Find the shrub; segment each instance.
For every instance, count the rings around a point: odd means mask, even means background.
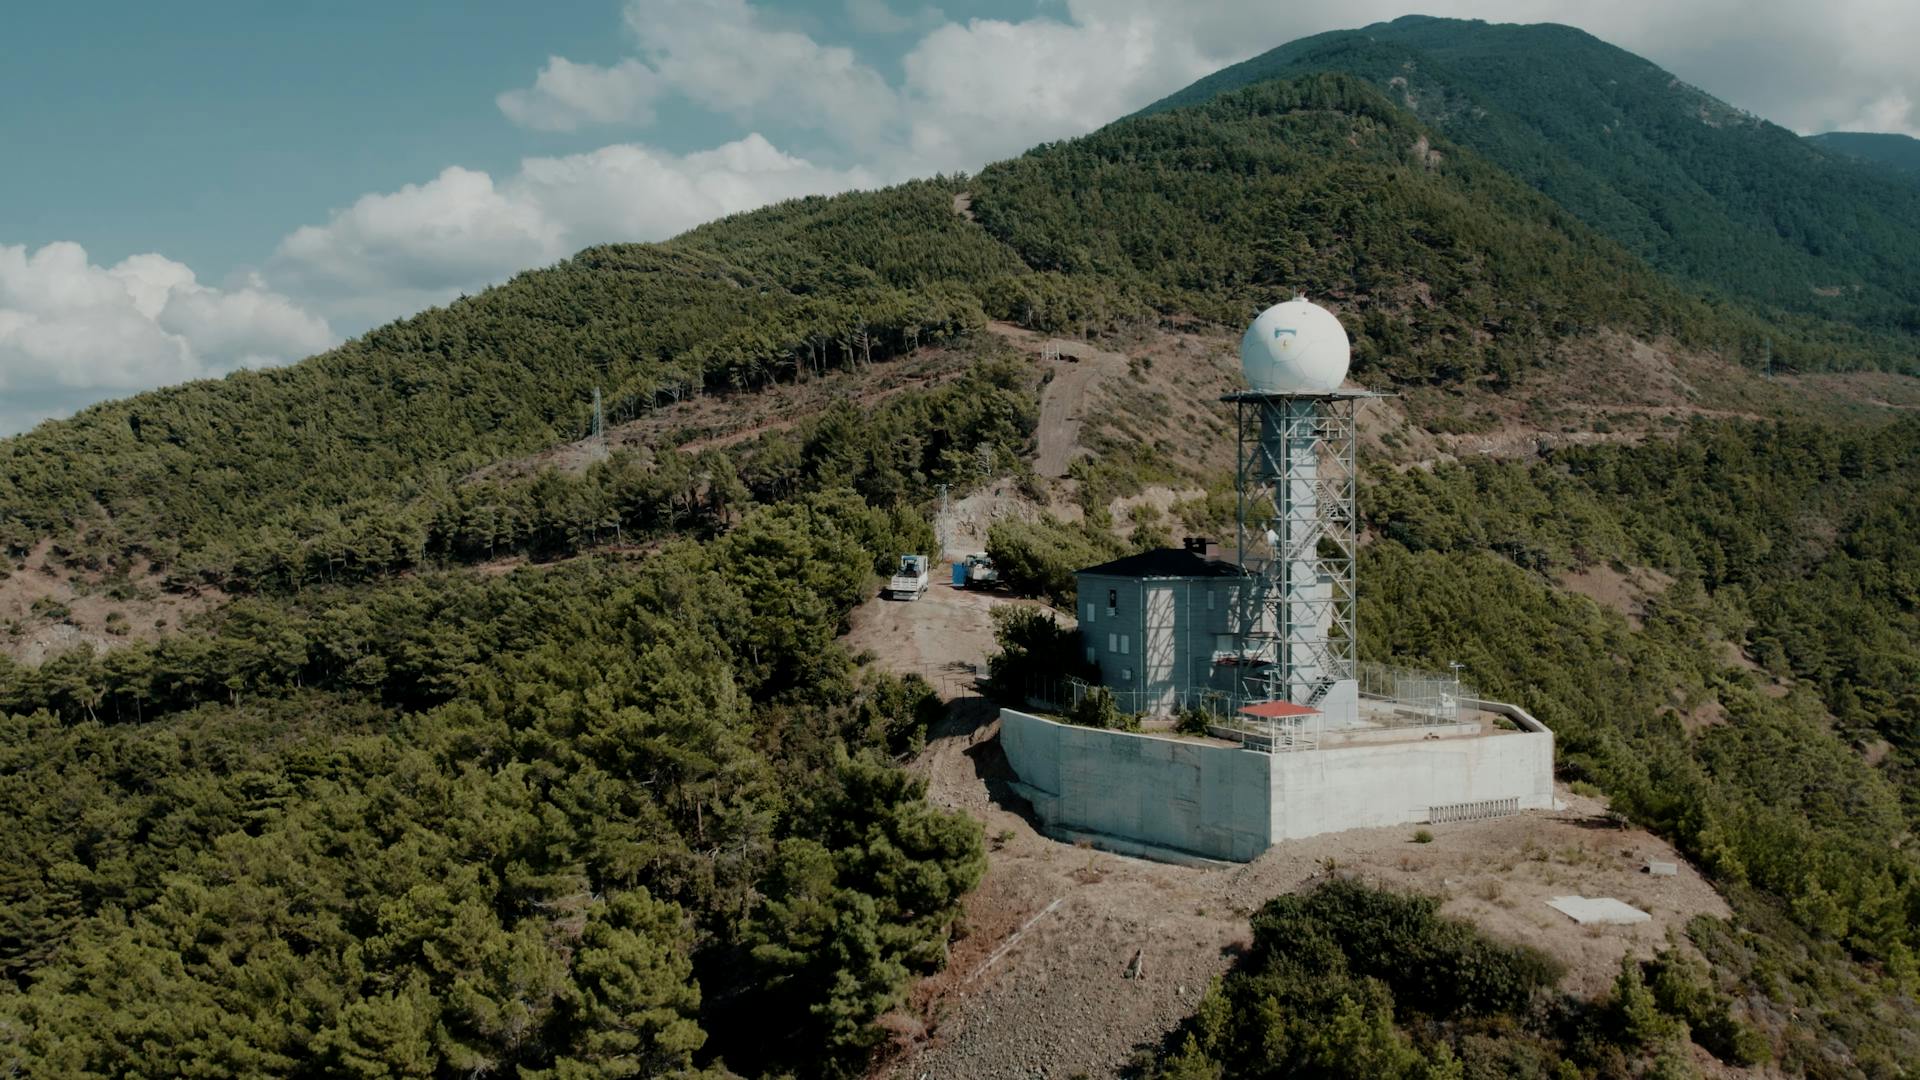
[[[70,611],[68,606],[49,597],[42,597],[33,601],[30,610],[34,615],[56,620],[63,620],[69,617]]]
[[[1207,735],[1214,720],[1214,716],[1203,709],[1192,706],[1184,706],[1177,713],[1176,731],[1181,734],[1197,736]]]
[[[1110,730],[1138,730],[1140,725],[1137,718],[1121,712],[1111,691],[1107,687],[1096,686],[1089,688],[1064,716],[1071,723],[1081,726]]]
[[[1039,597],[1064,606],[1072,606],[1077,596],[1076,570],[1115,558],[1125,551],[1123,543],[1106,531],[1084,523],[1067,523],[1046,515],[1031,521],[1005,521],[994,524],[989,531],[987,550],[1004,583],[1017,595]]]
[[[1069,677],[1092,678],[1095,674],[1083,657],[1077,630],[1061,626],[1053,612],[1034,606],[1003,604],[990,610],[1000,651],[988,659],[988,672],[993,693],[1003,700],[1021,702],[1042,680],[1059,680]]]

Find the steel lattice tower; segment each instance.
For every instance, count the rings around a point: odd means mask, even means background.
[[[1318,394],[1282,394],[1248,390],[1223,397],[1236,406],[1238,559],[1241,570],[1253,583],[1242,599],[1242,638],[1249,653],[1266,663],[1255,666],[1244,678],[1247,697],[1317,707],[1339,681],[1355,679],[1355,609],[1358,533],[1357,500],[1356,417],[1361,400],[1377,396],[1370,392],[1342,390]]]

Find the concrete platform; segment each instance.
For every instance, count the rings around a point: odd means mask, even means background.
[[[1552,807],[1553,733],[1514,706],[1475,701],[1476,710],[1456,724],[1420,728],[1361,725],[1326,735],[1316,749],[1267,752],[1222,741],[1082,728],[1007,708],[1001,712],[1001,743],[1023,794],[1049,829],[1146,849],[1170,849],[1216,859],[1249,861],[1276,842],[1353,828],[1481,818]],[[1520,731],[1497,726],[1499,715],[1513,721]]]
[[[1546,904],[1582,925],[1629,925],[1651,921],[1651,915],[1619,900],[1609,897],[1560,896],[1549,900]]]

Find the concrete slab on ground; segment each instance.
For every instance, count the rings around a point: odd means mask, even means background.
[[[1609,897],[1592,898],[1579,896],[1560,896],[1549,900],[1547,904],[1583,925],[1629,925],[1651,921],[1651,915],[1619,900]]]

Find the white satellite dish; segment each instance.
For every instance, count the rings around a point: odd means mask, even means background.
[[[1253,390],[1266,393],[1314,395],[1338,391],[1348,372],[1351,352],[1349,337],[1336,315],[1300,296],[1261,312],[1244,333],[1240,350],[1244,376]]]

